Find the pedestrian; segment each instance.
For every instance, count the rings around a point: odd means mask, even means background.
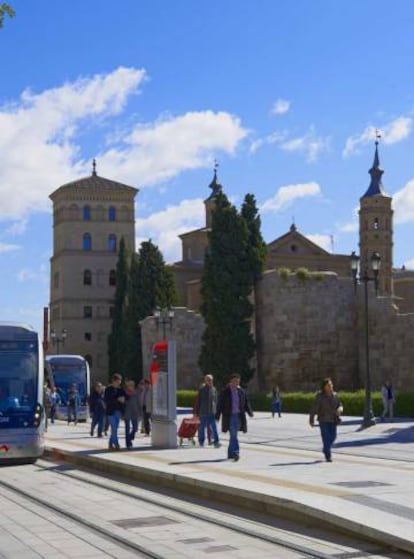
[[[104,398],[104,394],[102,388],[102,383],[96,382],[90,396],[89,401],[89,406],[91,418],[91,424],[90,435],[94,436],[95,427],[97,427],[97,436],[102,439],[105,424],[106,414],[106,407]]]
[[[43,389],[43,399],[44,403],[45,419],[45,431],[47,431],[48,427],[48,420],[50,416],[50,389],[46,383],[45,382]]]
[[[332,379],[328,377],[321,382],[321,389],[316,396],[310,412],[309,420],[311,427],[315,427],[314,420],[316,414],[319,424],[323,446],[323,452],[327,462],[332,462],[331,448],[337,436],[337,424],[340,422],[343,409],[342,405],[334,389]]]
[[[126,394],[124,419],[125,423],[125,436],[126,446],[128,449],[132,448],[132,441],[134,440],[138,427],[140,412],[140,405],[138,399],[138,391],[133,380],[130,380],[125,383],[125,392]]]
[[[395,394],[392,383],[389,379],[388,381],[384,382],[381,389],[381,393],[383,404],[383,411],[381,417],[382,422],[387,415],[392,421],[393,417],[395,398]]]
[[[54,386],[51,390],[49,394],[50,417],[50,418],[52,425],[55,421],[57,410],[61,402],[61,399],[56,387]]]
[[[77,424],[77,416],[78,410],[80,403],[80,399],[76,384],[72,384],[70,388],[68,393],[67,410],[67,424],[69,425],[72,420],[76,426]]]
[[[274,417],[277,412],[279,419],[281,416],[282,399],[280,393],[279,386],[273,386],[272,390],[271,407],[272,414],[272,418],[275,418]]]
[[[199,445],[203,448],[205,440],[205,433],[210,427],[213,440],[213,444],[217,449],[221,446],[217,429],[215,417],[217,410],[217,391],[213,383],[213,377],[210,373],[204,376],[204,384],[199,388],[196,407],[200,422],[198,433],[198,437]]]
[[[253,413],[245,390],[240,387],[240,375],[236,374],[232,374],[229,380],[229,384],[223,389],[217,402],[216,421],[222,416],[222,432],[227,433],[229,430],[230,436],[228,450],[228,459],[232,459],[236,462],[240,457],[240,451],[238,437],[238,431],[247,432],[247,422],[246,413],[253,418]]]
[[[139,402],[142,412],[144,432],[147,437],[150,433],[151,427],[152,399],[152,389],[150,381],[147,379],[145,379],[143,389],[139,393]]]
[[[111,450],[120,450],[120,447],[118,437],[118,429],[121,418],[124,412],[125,402],[125,391],[121,388],[122,380],[122,376],[119,374],[113,374],[110,385],[106,387],[104,397],[106,408],[106,412],[109,417],[110,433],[108,448]]]

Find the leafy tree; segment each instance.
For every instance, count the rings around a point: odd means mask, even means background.
[[[0,4],[0,28],[2,28],[4,24],[4,20],[6,16],[6,15],[12,18],[15,16],[15,12],[11,6],[7,3],[4,2]]]
[[[209,372],[215,375],[217,383],[223,385],[231,373],[240,373],[243,383],[248,383],[254,372],[250,365],[250,361],[254,354],[255,346],[251,330],[251,321],[253,306],[249,298],[252,290],[252,275],[249,254],[249,231],[246,221],[230,203],[223,192],[219,192],[216,197],[216,204],[212,219],[212,228],[209,234],[209,245],[206,256],[201,285],[202,304],[201,311],[206,323],[199,363],[204,373]]]
[[[126,374],[137,380],[141,379],[143,375],[142,354],[142,343],[140,321],[153,314],[155,307],[168,308],[174,306],[177,301],[177,296],[173,277],[171,272],[166,266],[162,255],[158,247],[150,240],[142,243],[138,254],[134,254],[131,262],[130,277],[125,318],[125,335],[127,346],[125,369]]]
[[[254,305],[256,305],[256,288],[258,280],[261,278],[265,265],[267,251],[267,247],[261,233],[261,222],[257,207],[255,198],[253,194],[246,194],[241,210],[241,217],[245,220],[249,233],[248,250],[249,266],[251,274],[251,283],[253,290],[253,297]],[[261,353],[260,348],[256,351],[257,367],[257,377],[259,388],[265,390],[265,380],[263,377],[262,365],[260,357]],[[256,320],[254,320],[255,335],[257,345],[259,343],[259,339]]]
[[[110,376],[114,373],[118,372],[122,373],[124,368],[125,360],[125,352],[126,346],[123,328],[124,324],[124,313],[128,282],[128,261],[124,238],[121,238],[116,271],[116,286],[114,302],[114,307],[111,332],[108,339],[109,372]]]
[[[248,247],[248,255],[250,263],[250,268],[252,275],[252,285],[255,285],[260,278],[264,269],[267,252],[267,247],[261,233],[261,221],[256,204],[255,198],[253,194],[246,194],[241,210],[241,216],[245,221],[249,232]]]

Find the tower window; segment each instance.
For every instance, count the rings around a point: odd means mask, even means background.
[[[92,306],[84,306],[84,313],[83,311],[84,318],[92,318]]]
[[[110,270],[109,275],[109,285],[114,286],[116,285],[116,271],[114,270]]]
[[[89,233],[85,233],[83,236],[83,250],[86,251],[90,251],[92,248],[92,239],[90,234]]]
[[[116,221],[116,208],[112,206],[109,208],[108,215],[109,221]]]
[[[85,331],[84,336],[85,341],[92,341],[92,333],[90,332],[86,332]]]
[[[292,252],[297,252],[297,246],[294,244],[292,244],[291,247],[290,246]]]
[[[117,242],[116,235],[114,234],[110,234],[108,238],[108,250],[111,252],[116,252],[117,248]]]
[[[92,274],[90,270],[84,270],[83,277],[83,284],[86,285],[92,285]]]
[[[374,229],[377,230],[379,229],[379,222],[378,218],[375,218],[374,221]]]
[[[91,210],[89,205],[85,205],[83,208],[83,220],[85,221],[89,221],[91,216]]]

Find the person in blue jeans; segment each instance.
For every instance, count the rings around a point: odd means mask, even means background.
[[[238,462],[240,456],[240,450],[238,438],[238,431],[247,432],[247,421],[246,414],[253,418],[253,413],[245,390],[240,385],[240,375],[234,373],[230,378],[229,383],[222,391],[218,401],[215,419],[219,420],[222,415],[222,432],[229,432],[230,436],[228,450],[228,458]]]
[[[199,446],[204,447],[206,429],[210,429],[212,435],[214,447],[218,449],[221,445],[219,441],[219,437],[216,424],[215,416],[217,409],[217,391],[213,384],[213,375],[207,374],[204,378],[204,384],[199,388],[196,405],[197,415],[199,416],[200,422],[198,433]]]
[[[109,450],[120,450],[120,447],[118,437],[118,429],[121,418],[124,412],[126,392],[121,388],[122,380],[122,376],[118,374],[113,374],[110,385],[106,387],[104,397],[106,408],[106,413],[109,418],[110,432],[109,444],[108,445]]]
[[[317,394],[311,409],[309,420],[311,427],[315,427],[314,420],[316,414],[319,424],[323,446],[323,452],[327,462],[332,462],[332,456],[331,449],[337,435],[337,425],[340,421],[341,416],[343,412],[343,407],[337,395],[334,391],[332,379],[328,377],[322,381],[320,392]]]

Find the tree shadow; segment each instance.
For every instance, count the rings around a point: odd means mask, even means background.
[[[229,459],[225,458],[220,458],[218,459],[208,459],[200,460],[184,461],[170,462],[169,465],[184,465],[195,464],[212,463],[216,463],[225,462]]]
[[[307,461],[282,463],[269,464],[271,465],[268,466],[273,467],[296,466],[307,465],[311,465],[316,464],[323,463],[326,461],[319,459],[311,461]]]
[[[335,443],[333,448],[360,447],[374,445],[392,444],[394,443],[405,444],[414,443],[414,426],[410,426],[405,428],[392,427],[384,432],[385,436],[377,436],[369,438],[365,438],[358,440],[344,441]]]

